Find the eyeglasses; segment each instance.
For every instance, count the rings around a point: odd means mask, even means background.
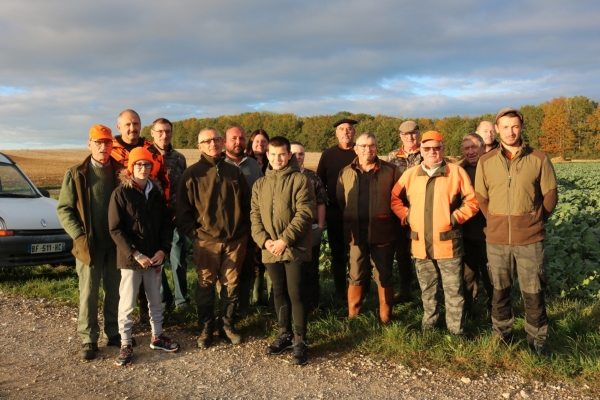
[[[402,136],[406,136],[410,135],[414,136],[419,134],[419,132],[417,131],[414,131],[410,132],[401,132],[400,135]]]
[[[214,138],[207,139],[199,142],[199,144],[210,144],[212,141],[214,144],[221,143],[222,139],[221,137],[212,137]]]
[[[376,144],[372,144],[370,145],[357,145],[355,146],[359,148],[363,151],[365,151],[367,149],[374,150],[378,147],[377,146]]]
[[[426,146],[421,146],[421,149],[426,153],[431,152],[429,151],[440,152],[443,147],[444,146],[430,146],[424,147]]]
[[[152,168],[152,164],[150,163],[135,163],[134,166],[138,169],[140,170],[145,169],[150,169]]]
[[[107,146],[112,146],[113,143],[112,140],[104,139],[102,140],[91,140],[97,147],[101,147],[102,145]]]
[[[168,135],[170,135],[172,134],[172,130],[158,130],[150,129],[154,132],[158,133],[160,135],[164,134]]]

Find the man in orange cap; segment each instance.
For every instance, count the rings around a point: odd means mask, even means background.
[[[423,160],[420,168],[412,168],[405,172],[393,188],[391,202],[392,208],[401,221],[402,225],[409,225],[412,244],[412,253],[416,260],[416,270],[421,289],[424,312],[422,323],[423,330],[431,329],[436,326],[439,318],[438,293],[438,283],[441,275],[446,307],[446,326],[452,334],[463,335],[463,308],[464,302],[462,280],[462,258],[464,254],[462,238],[462,224],[477,213],[479,208],[470,179],[464,169],[455,164],[447,164],[444,159],[444,145],[441,134],[435,131],[429,131],[423,135],[420,148]]]
[[[100,336],[100,328],[98,322],[98,298],[100,283],[102,279],[104,294],[103,306],[104,326],[104,333],[108,340],[108,345],[121,346],[117,320],[119,297],[120,274],[116,267],[116,249],[108,229],[108,207],[111,194],[117,185],[117,174],[123,168],[111,155],[113,140],[111,129],[102,125],[95,125],[90,129],[88,145],[91,153],[82,163],[69,168],[66,172],[60,193],[57,211],[62,226],[73,240],[73,253],[76,258],[76,268],[79,280],[79,315],[77,332],[83,343],[80,353],[81,358],[87,360],[94,359],[98,350],[98,340]]]

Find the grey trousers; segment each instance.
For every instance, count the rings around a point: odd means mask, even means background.
[[[512,308],[512,289],[515,278],[514,274],[516,269],[522,296],[525,304],[525,329],[529,343],[539,346],[544,344],[548,336],[548,320],[546,309],[544,292],[546,285],[546,269],[545,250],[543,241],[529,245],[519,246],[487,244],[488,264],[490,276],[493,285],[492,310],[492,326],[494,335],[509,339],[512,334],[514,319]]]
[[[121,336],[121,344],[126,345],[131,344],[131,338],[133,323],[132,312],[136,305],[137,301],[137,297],[140,285],[143,281],[146,294],[148,301],[151,327],[153,336],[156,337],[163,333],[162,325],[163,319],[162,297],[160,292],[162,279],[162,267],[155,268],[150,268],[137,270],[121,269],[121,282],[119,290],[120,298],[118,312],[118,316],[119,332]]]
[[[438,287],[440,276],[442,280],[442,286],[444,291],[446,312],[446,324],[449,331],[454,334],[463,334],[463,310],[464,304],[462,270],[462,257],[454,257],[456,258],[435,260],[427,259],[416,259],[416,267],[417,275],[422,292],[422,298],[424,313],[422,324],[423,329],[430,329],[436,326],[439,318],[438,291]]]

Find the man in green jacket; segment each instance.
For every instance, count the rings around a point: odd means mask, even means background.
[[[267,349],[268,355],[277,355],[288,349],[293,348],[292,365],[303,365],[307,363],[306,327],[307,323],[306,303],[304,293],[304,272],[303,263],[311,260],[312,226],[315,197],[312,185],[307,177],[300,172],[295,158],[292,154],[289,140],[281,136],[270,139],[266,155],[270,163],[265,177],[258,179],[253,188],[251,212],[252,228],[252,235],[257,246],[262,249],[262,260],[268,271],[273,283],[274,300],[279,324],[279,336]],[[293,315],[295,336],[292,332],[290,315]]]
[[[373,266],[375,282],[378,286],[381,323],[388,323],[391,319],[393,303],[393,282],[392,269],[396,243],[396,236],[401,225],[391,208],[391,191],[400,177],[400,169],[394,164],[380,160],[377,156],[377,138],[371,133],[363,133],[357,139],[355,149],[357,156],[354,161],[340,172],[337,187],[337,200],[343,215],[344,242],[350,246],[350,263],[348,297],[349,318],[359,315],[362,304],[364,287],[370,283],[371,270]]]
[[[198,147],[201,152],[200,160],[185,170],[181,177],[177,193],[176,225],[178,229],[193,241],[193,255],[198,277],[196,297],[200,335],[198,342],[198,348],[206,348],[212,344],[215,318],[214,313],[215,285],[218,279],[220,286],[219,336],[235,345],[241,343],[242,337],[235,329],[233,320],[238,302],[238,290],[239,276],[245,256],[249,231],[250,197],[249,187],[242,171],[236,166],[225,161],[225,156],[222,152],[223,142],[218,131],[213,128],[204,128],[198,134]]]
[[[515,266],[519,279],[519,284],[525,305],[527,340],[532,349],[543,356],[547,354],[548,321],[544,293],[547,278],[545,252],[543,241],[546,235],[545,224],[557,203],[557,182],[553,165],[546,154],[523,143],[521,136],[523,125],[523,114],[514,108],[504,108],[497,113],[495,127],[501,139],[500,146],[481,157],[477,166],[475,189],[480,208],[487,221],[486,235],[488,262],[493,287],[492,310],[492,322],[494,335],[504,340],[511,340],[514,320],[511,303],[511,298]]]
[[[108,209],[111,193],[118,184],[117,175],[122,167],[111,155],[113,139],[111,129],[101,125],[95,125],[90,129],[88,145],[91,153],[83,162],[68,169],[65,175],[60,193],[57,211],[61,224],[73,240],[73,253],[76,258],[76,266],[79,282],[79,312],[77,332],[83,343],[80,355],[81,359],[90,360],[96,357],[100,332],[98,321],[98,298],[101,279],[103,284],[104,298],[103,304],[104,332],[109,341],[107,345],[120,347],[120,337],[118,329],[118,313],[120,274],[116,266],[116,247],[109,233],[108,220]]]

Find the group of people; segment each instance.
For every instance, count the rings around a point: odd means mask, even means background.
[[[545,223],[558,202],[555,171],[547,155],[521,141],[523,114],[508,107],[499,111],[494,122],[482,121],[476,132],[466,134],[462,141],[463,160],[456,165],[444,157],[444,139],[438,131],[422,133],[415,121],[406,121],[398,127],[402,147],[389,153],[387,162],[378,157],[377,138],[369,131],[355,136],[356,121],[345,118],[334,123],[338,143],[322,154],[316,173],[304,168],[305,147],[282,136],[270,138],[264,130],[253,131],[247,144],[245,130],[236,124],[227,128],[223,138],[216,128],[203,128],[198,135],[199,160],[188,168],[182,154],[171,148],[172,124],[162,117],[151,124],[152,143],[140,136],[141,120],[134,110],[125,110],[118,116],[116,137],[107,126],[97,125],[90,130],[88,145],[91,154],[84,162],[69,169],[65,175],[57,210],[63,227],[73,239],[80,293],[78,333],[84,344],[79,355],[88,361],[96,356],[101,331],[97,320],[99,283],[102,279],[104,292],[104,333],[110,346],[121,346],[117,365],[130,366],[135,342],[131,335],[136,298],[140,308],[140,318],[149,318],[152,330],[150,348],[174,352],[180,347],[162,332],[163,312],[174,303],[178,308],[187,306],[186,238],[190,238],[197,277],[195,296],[198,314],[198,348],[209,348],[216,328],[221,338],[235,345],[244,340],[235,327],[236,318],[260,297],[263,272],[267,271],[280,334],[265,350],[272,356],[292,349],[292,365],[307,364],[307,323],[309,311],[319,306],[319,260],[322,231],[327,228],[336,298],[347,302],[349,318],[359,315],[372,275],[378,287],[380,323],[390,323],[394,304],[412,301],[413,266],[422,292],[422,330],[437,328],[439,316],[440,279],[445,301],[447,331],[462,337],[466,318],[471,312],[482,280],[495,338],[511,341],[514,318],[511,303],[515,266],[525,306],[527,340],[532,349],[543,356],[547,354],[548,321],[545,304],[546,263],[544,249]],[[164,273],[164,261],[168,257],[172,266],[175,296],[171,292]],[[396,257],[400,282],[398,293],[394,293],[392,268]],[[219,304],[217,317],[214,312],[217,293]]]

